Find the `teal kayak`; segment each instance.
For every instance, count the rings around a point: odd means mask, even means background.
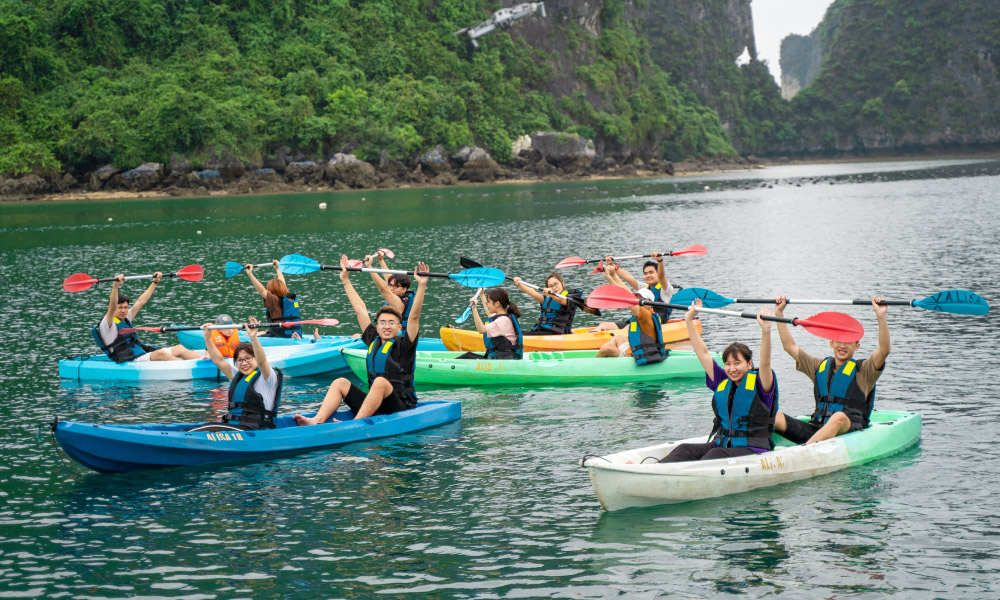
[[[633,358],[623,357],[595,358],[596,350],[528,352],[519,360],[457,359],[463,352],[435,351],[418,351],[415,368],[415,383],[446,386],[555,385],[588,384],[605,384],[614,385],[631,382],[659,381],[668,379],[706,377],[703,368],[695,353],[688,351],[671,351],[667,359],[652,365],[637,366]],[[366,349],[342,349],[348,365],[358,378],[367,382]]]
[[[344,344],[357,339],[356,347],[364,347],[358,336],[321,335],[319,340],[310,335],[299,339],[282,336],[258,336],[259,341],[263,347],[293,345],[312,345],[328,343],[337,344]],[[188,349],[197,350],[205,350],[205,344],[203,334],[200,330],[176,331],[179,343]],[[420,337],[418,343],[418,349],[431,351],[447,349],[440,338],[426,338]],[[242,330],[239,335],[241,341],[249,341],[249,336]]]
[[[626,451],[600,457],[585,457],[580,464],[587,469],[598,499],[605,510],[612,511],[626,508],[676,503],[722,496],[809,478],[895,454],[917,443],[921,432],[921,416],[915,413],[891,411],[873,411],[869,428],[810,445],[795,445],[775,433],[775,450],[765,453],[725,459],[667,463],[656,463],[680,443],[704,443],[709,439],[705,436]]]

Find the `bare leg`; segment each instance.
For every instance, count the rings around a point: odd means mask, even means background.
[[[190,350],[179,344],[169,348],[171,355],[180,359],[198,359],[207,358],[207,352],[201,351]]]
[[[344,398],[350,390],[351,382],[345,378],[339,378],[332,383],[325,396],[321,406],[314,418],[308,418],[296,413],[293,417],[297,425],[302,426],[313,425],[323,423],[338,410]]]
[[[620,352],[619,348],[621,343],[625,342],[628,339],[619,335],[615,335],[610,341],[601,346],[597,354],[597,357],[620,357]]]
[[[393,387],[389,381],[382,377],[377,377],[373,382],[367,395],[361,407],[355,417],[355,419],[362,419],[373,415],[379,408],[384,399],[390,395],[393,391]]]
[[[160,361],[181,360],[175,356],[171,353],[170,349],[159,349],[150,353],[149,361]]]
[[[845,433],[850,429],[851,423],[849,418],[842,412],[838,412],[833,414],[830,418],[806,443],[807,445],[836,437]]]

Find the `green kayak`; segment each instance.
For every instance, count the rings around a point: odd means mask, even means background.
[[[448,386],[556,385],[577,384],[615,384],[654,381],[676,378],[703,378],[705,373],[696,355],[689,351],[671,351],[666,360],[652,365],[637,366],[632,358],[623,357],[595,358],[596,350],[529,352],[520,360],[457,359],[463,352],[439,351],[417,351],[415,378],[417,384]],[[344,349],[343,353],[349,367],[363,381],[367,381],[366,351],[362,349]]]

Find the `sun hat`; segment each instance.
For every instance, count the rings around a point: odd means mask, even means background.
[[[655,298],[651,290],[647,289],[642,289],[638,291],[638,296],[645,299],[649,301],[655,301]]]
[[[220,314],[216,319],[216,324],[231,324],[234,322],[231,316],[227,314]]]

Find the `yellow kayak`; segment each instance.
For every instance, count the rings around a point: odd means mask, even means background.
[[[606,343],[617,333],[624,330],[593,332],[588,328],[573,329],[573,334],[551,335],[524,335],[524,352],[577,350],[596,350]],[[441,339],[449,351],[485,351],[482,334],[476,331],[459,329],[449,326],[440,328]],[[683,319],[667,321],[662,327],[664,343],[671,343],[690,339]],[[701,320],[695,320],[699,333],[701,332]]]

